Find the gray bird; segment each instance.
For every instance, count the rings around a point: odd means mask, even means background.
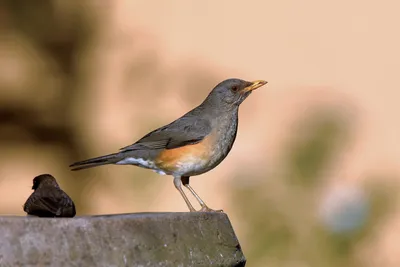
[[[209,208],[189,184],[189,177],[202,174],[214,168],[228,155],[236,138],[238,123],[238,110],[241,103],[250,95],[252,91],[268,83],[262,80],[250,82],[239,79],[228,79],[218,84],[201,104],[178,119],[167,125],[159,128],[149,133],[132,145],[121,148],[119,152],[74,163],[70,167],[77,170],[109,164],[126,165],[133,165],[153,170],[162,175],[173,175],[175,188],[180,192],[190,211],[195,211],[182,188],[182,184],[190,191],[201,205],[200,211],[216,211]]]

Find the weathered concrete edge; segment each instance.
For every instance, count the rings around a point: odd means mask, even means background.
[[[142,249],[127,259],[135,259],[141,264],[147,259],[137,259],[146,253],[156,253],[158,248],[148,246],[147,238],[151,238],[160,234],[165,235],[172,234],[165,230],[163,223],[172,224],[171,231],[182,231],[184,236],[180,236],[179,242],[188,243],[175,246],[176,250],[194,249],[194,257],[190,259],[182,258],[201,265],[206,263],[202,257],[207,257],[210,262],[215,261],[215,255],[208,250],[202,250],[208,244],[203,242],[205,238],[215,245],[220,246],[225,257],[231,253],[230,247],[235,246],[234,255],[231,260],[226,258],[222,261],[213,262],[219,266],[244,266],[246,261],[235,233],[227,215],[223,213],[201,213],[173,212],[155,213],[150,212],[146,213],[134,213],[82,216],[71,218],[43,218],[19,216],[6,216],[0,217],[0,232],[7,233],[8,229],[3,227],[17,229],[15,234],[24,240],[32,235],[35,231],[42,235],[41,238],[47,240],[53,236],[45,232],[64,232],[58,237],[64,239],[62,243],[68,243],[73,246],[83,241],[91,243],[87,249],[92,249],[99,241],[104,246],[132,246],[140,245]],[[116,233],[121,233],[131,241],[123,243],[104,241],[104,237],[97,237],[99,231],[110,238],[115,238]],[[179,257],[172,261],[159,262],[159,266],[180,266]],[[171,244],[171,240],[164,236],[165,246]],[[49,266],[62,266],[48,260]],[[37,259],[29,261],[30,265],[38,264]],[[78,257],[88,257],[79,250]],[[4,253],[4,245],[0,245],[0,254]],[[71,255],[66,256],[67,263],[71,259]],[[79,235],[71,238],[78,229]],[[142,227],[149,223],[150,228]],[[121,228],[115,231],[114,227]],[[0,262],[7,263],[3,261],[1,256]],[[201,232],[203,227],[206,232]],[[13,249],[8,246],[8,250]],[[152,263],[147,260],[147,264]],[[17,244],[22,242],[18,240]],[[172,255],[171,259],[176,256]],[[93,229],[95,232],[93,237]],[[160,242],[158,240],[152,242]],[[167,257],[171,255],[163,255]]]

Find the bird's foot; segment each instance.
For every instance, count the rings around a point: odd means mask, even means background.
[[[223,210],[214,210],[205,205],[197,212],[223,212]]]

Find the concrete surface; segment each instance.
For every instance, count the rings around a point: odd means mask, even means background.
[[[246,261],[227,215],[223,213],[139,213],[135,214],[126,214],[78,217],[72,218],[48,218],[5,216],[0,216],[0,266],[50,266],[54,267],[65,266],[158,266],[244,266]]]

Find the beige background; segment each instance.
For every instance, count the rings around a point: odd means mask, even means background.
[[[399,5],[397,1],[239,1],[174,1],[157,2],[145,1],[110,1],[100,4],[94,1],[55,1],[44,15],[31,15],[35,9],[26,7],[26,11],[9,3],[0,7],[3,16],[0,45],[0,103],[5,111],[0,114],[0,160],[1,196],[0,211],[5,214],[24,214],[21,206],[30,193],[32,177],[41,173],[52,173],[67,192],[76,199],[79,215],[91,214],[154,211],[186,211],[185,203],[173,186],[172,177],[160,176],[150,171],[128,166],[107,166],[79,172],[69,172],[68,165],[75,161],[112,152],[135,141],[154,128],[170,122],[201,102],[213,87],[223,79],[234,77],[250,80],[265,79],[270,83],[255,92],[241,105],[239,132],[232,152],[220,166],[206,174],[191,179],[191,184],[211,208],[223,208],[230,218],[248,259],[248,266],[365,266],[399,266],[400,258],[397,186],[400,169],[400,147],[396,142],[400,135],[399,106],[400,93],[398,72],[400,68]],[[388,200],[380,213],[374,213],[375,206],[370,204],[370,213],[361,235],[351,235],[351,248],[347,254],[334,252],[336,239],[323,235],[319,241],[312,238],[321,226],[320,213],[333,208],[343,194],[357,199],[359,191],[366,192],[367,203],[374,203],[376,187],[388,189],[383,194]],[[302,187],[281,178],[295,176],[287,166],[287,156],[294,142],[306,142],[315,125],[307,120],[319,115],[327,122],[332,115],[339,124],[339,138],[328,150],[334,154],[315,176],[319,182],[310,187]],[[39,142],[22,126],[36,121],[44,125],[72,129],[69,138],[74,146],[49,142]],[[263,223],[274,234],[284,224],[295,237],[285,245],[269,236],[256,242],[257,231],[263,231]],[[63,71],[59,58],[70,50],[70,73]],[[43,43],[55,44],[61,53],[54,56]],[[266,203],[273,203],[278,211],[262,210]],[[72,46],[70,40],[79,40],[77,48]],[[332,194],[332,205],[324,204]],[[8,120],[23,113],[18,121]],[[38,114],[31,118],[25,114]]]

